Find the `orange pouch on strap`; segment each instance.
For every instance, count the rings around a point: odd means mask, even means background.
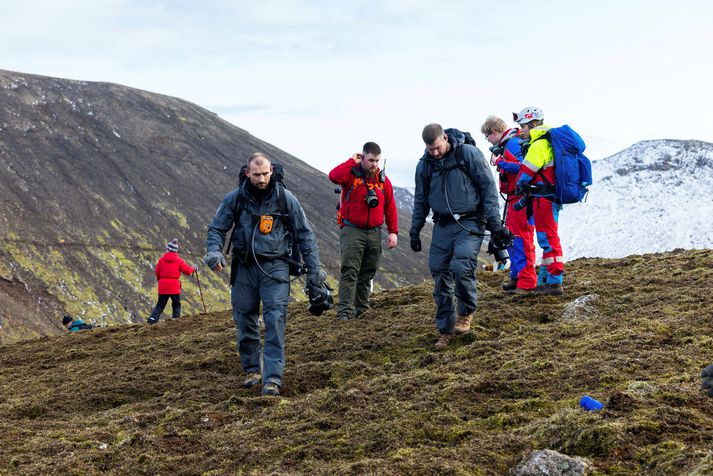
[[[273,217],[269,215],[263,215],[260,217],[259,228],[260,232],[263,234],[268,234],[271,232],[273,225]]]

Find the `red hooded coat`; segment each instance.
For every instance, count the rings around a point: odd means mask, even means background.
[[[158,294],[181,294],[180,272],[189,276],[194,273],[194,268],[187,265],[183,259],[175,252],[166,252],[159,260],[154,271],[158,281]]]
[[[334,183],[342,186],[341,205],[341,219],[346,222],[341,225],[350,224],[358,228],[371,228],[380,227],[386,221],[388,232],[398,234],[398,217],[396,204],[394,198],[392,184],[387,176],[384,183],[380,183],[378,177],[366,179],[356,177],[352,171],[355,166],[354,159],[350,159],[334,168],[329,174],[329,179]],[[366,195],[370,188],[374,190],[379,200],[379,205],[371,209],[365,201]]]

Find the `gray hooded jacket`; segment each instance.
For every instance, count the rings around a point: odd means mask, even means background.
[[[489,167],[482,153],[478,148],[464,143],[465,135],[457,129],[445,129],[451,148],[443,159],[434,159],[427,149],[417,165],[415,176],[415,195],[410,236],[418,237],[431,209],[437,215],[449,217],[451,213],[466,214],[478,213],[487,224],[487,229],[492,231],[501,228],[497,189]],[[462,157],[474,180],[473,182],[457,164],[456,151],[457,147],[462,147]],[[424,180],[426,180],[425,165],[426,161],[430,170],[430,185],[428,189],[428,196],[425,196]]]
[[[310,279],[317,278],[320,270],[319,252],[314,233],[301,205],[291,192],[282,188],[287,206],[287,216],[283,218],[280,213],[278,189],[282,185],[275,183],[271,192],[259,204],[251,194],[239,187],[226,195],[217,210],[208,228],[206,245],[208,251],[221,251],[227,234],[234,222],[238,193],[245,193],[244,206],[236,229],[233,235],[233,254],[242,260],[252,256],[252,240],[254,235],[255,255],[268,259],[286,258],[291,253],[293,240],[297,242],[307,268]],[[261,215],[272,215],[274,219],[271,233],[262,234],[259,229],[255,230]],[[289,223],[289,230],[286,224],[286,219]]]

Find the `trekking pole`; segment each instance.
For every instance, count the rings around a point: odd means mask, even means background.
[[[208,313],[207,312],[203,294],[202,289],[198,275],[198,271],[194,269],[194,274],[196,278],[202,303],[204,312],[202,313],[204,314]]]

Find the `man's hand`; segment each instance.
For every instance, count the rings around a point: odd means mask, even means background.
[[[363,158],[363,154],[359,153],[354,153],[352,157],[353,161],[354,159],[355,164],[359,164],[360,163],[362,158]]]
[[[203,261],[209,268],[216,272],[220,272],[226,265],[226,261],[221,251],[211,251],[204,256]]]
[[[389,233],[387,240],[387,247],[388,249],[392,249],[396,247],[397,245],[397,234],[395,233]]]
[[[411,236],[410,241],[410,245],[411,249],[415,252],[420,252],[422,249],[422,244],[420,238],[417,236]]]

